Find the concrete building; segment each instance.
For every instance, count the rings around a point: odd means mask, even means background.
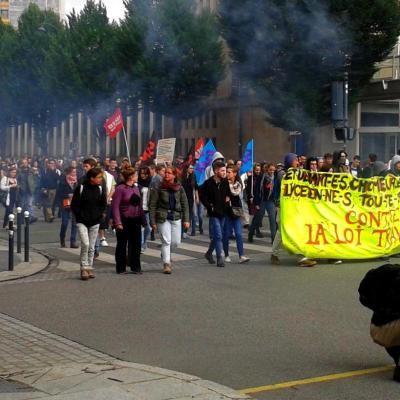
[[[17,26],[19,18],[23,11],[27,8],[30,3],[34,3],[38,5],[42,10],[51,9],[62,17],[64,14],[64,4],[65,0],[0,0],[0,13],[1,19],[5,22],[10,23],[14,26]]]
[[[9,23],[9,0],[0,0],[0,20],[5,23]]]

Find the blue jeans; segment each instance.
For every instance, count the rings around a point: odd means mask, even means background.
[[[277,231],[276,212],[276,208],[275,204],[272,200],[268,200],[264,202],[264,206],[266,213],[267,211],[269,221],[271,236],[271,243],[273,243]]]
[[[143,248],[147,247],[146,246],[147,239],[151,231],[149,215],[149,212],[145,212],[146,224],[146,225],[142,230],[142,234],[141,247]]]
[[[69,222],[71,219],[71,228],[70,239],[71,243],[72,243],[76,242],[77,234],[77,227],[75,219],[71,211],[71,209],[63,208],[62,206],[61,211],[61,224],[60,235],[60,239],[65,240],[65,238]]]
[[[33,203],[33,196],[30,194],[25,193],[22,197],[21,202],[22,212],[28,211],[32,219],[34,217],[34,213],[32,205]]]
[[[226,217],[224,227],[223,242],[223,246],[225,257],[229,256],[229,238],[231,235],[233,229],[235,236],[238,253],[239,257],[243,257],[244,253],[242,234],[242,229],[241,218],[227,218]]]
[[[216,251],[217,259],[220,259],[222,256],[223,245],[222,244],[224,229],[225,221],[225,217],[209,217],[209,227],[210,243],[208,253],[212,253],[215,248]]]
[[[204,208],[202,204],[203,203],[196,204],[196,202],[195,201],[194,208],[194,213],[196,218],[197,216],[197,220],[199,228],[199,232],[202,233],[203,231],[203,212]]]

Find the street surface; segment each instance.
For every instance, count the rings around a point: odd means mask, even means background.
[[[389,366],[392,362],[383,349],[373,344],[369,336],[370,312],[359,304],[357,289],[360,281],[369,268],[381,265],[383,261],[345,263],[339,266],[323,262],[312,268],[298,268],[294,257],[283,255],[281,266],[271,266],[269,237],[255,240],[251,245],[245,243],[246,255],[251,258],[250,263],[242,265],[233,263],[221,268],[209,265],[203,256],[207,246],[207,236],[201,235],[186,240],[173,256],[173,272],[171,276],[163,275],[158,242],[153,242],[142,256],[144,275],[116,275],[113,260],[116,240],[109,234],[110,247],[103,249],[95,265],[97,269],[97,278],[86,283],[79,280],[78,249],[60,249],[58,240],[60,223],[58,219],[51,224],[39,222],[31,226],[32,246],[57,258],[48,269],[37,275],[21,280],[0,284],[0,312],[119,359],[161,367],[195,375],[251,394],[258,399],[278,400],[394,399],[398,395],[399,385],[391,380],[391,370],[353,376],[356,371]],[[298,384],[272,391],[270,385],[319,377],[315,383]],[[344,380],[329,375],[350,372]],[[231,245],[231,257],[237,260],[235,248]],[[7,239],[7,230],[2,230],[0,236]]]

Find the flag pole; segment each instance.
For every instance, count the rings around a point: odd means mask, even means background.
[[[252,180],[251,193],[252,199],[254,196],[254,144],[253,142],[252,149]],[[254,140],[253,138],[252,141]]]
[[[126,146],[127,154],[130,164],[132,165],[132,161],[131,160],[129,148],[127,140],[127,137],[124,125],[123,128],[123,132]]]

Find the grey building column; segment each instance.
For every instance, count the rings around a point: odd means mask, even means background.
[[[14,124],[11,128],[11,138],[10,145],[11,143],[10,150],[10,155],[13,157],[15,154],[15,150],[16,132],[16,128]]]
[[[57,140],[58,130],[57,126],[54,126],[53,129],[53,156],[56,157],[58,156],[58,145]],[[61,155],[63,155],[62,153]]]
[[[18,126],[17,143],[17,150],[16,154],[19,158],[21,156],[22,152],[22,140],[23,128],[22,124],[19,124]]]
[[[61,147],[60,145],[61,151],[61,155],[65,156],[65,139],[66,127],[66,123],[67,122],[63,121],[61,123]]]
[[[23,152],[26,153],[28,153],[28,139],[29,129],[29,125],[30,124],[26,123],[24,125],[24,148]]]
[[[36,152],[37,148],[35,140],[35,129],[33,125],[31,127],[31,153],[33,156]]]
[[[162,121],[161,125],[162,125],[161,137],[164,138],[165,138],[165,117],[166,116],[162,115]]]
[[[138,155],[141,156],[143,151],[142,145],[143,137],[143,109],[141,105],[139,103],[138,110],[138,130],[137,143]]]
[[[82,122],[83,117],[82,112],[79,112],[78,115],[78,153],[81,157],[82,153],[82,130],[83,120]]]
[[[126,129],[127,141],[130,153],[131,153],[132,149],[132,116],[128,115],[126,119]],[[136,157],[136,155],[135,154],[131,154],[131,156],[134,160]]]
[[[68,153],[71,157],[73,154],[73,149],[72,151],[74,144],[74,115],[72,114],[70,114],[69,119],[69,140],[68,149]]]
[[[87,116],[86,125],[87,144],[87,155],[90,155],[91,153],[91,140],[92,136],[91,125],[91,121],[89,116]]]

